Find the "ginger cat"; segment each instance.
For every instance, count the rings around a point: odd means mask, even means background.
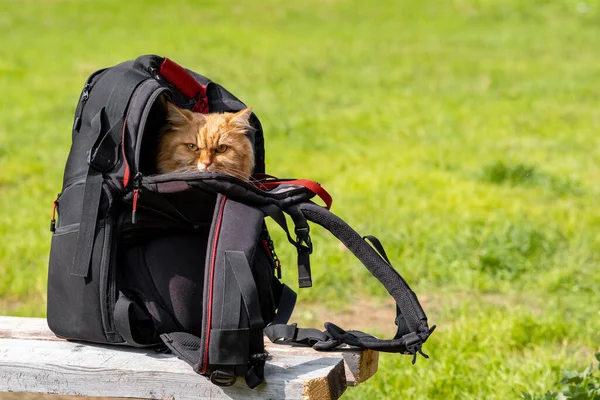
[[[178,107],[164,99],[160,100],[167,112],[167,122],[159,133],[157,159],[157,173],[204,171],[226,173],[246,181],[250,179],[254,165],[254,153],[252,144],[246,135],[252,128],[248,120],[253,108],[247,108],[235,113],[214,113],[204,114],[196,113]]]

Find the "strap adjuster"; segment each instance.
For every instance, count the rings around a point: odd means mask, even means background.
[[[211,383],[215,384],[215,385],[224,387],[231,386],[236,382],[237,376],[233,374],[219,370],[216,370],[211,373],[210,378]]]
[[[413,355],[412,363],[413,365],[416,363],[417,353],[421,354],[425,358],[429,358],[428,354],[423,353],[422,350],[423,339],[419,335],[414,332],[405,335],[401,338],[405,341],[405,346],[407,350],[404,354],[408,354]]]
[[[305,227],[296,227],[295,229],[296,237],[296,241],[295,245],[297,248],[298,252],[306,252],[311,255],[313,251],[313,246],[311,238],[309,232],[309,228],[307,224]]]
[[[267,359],[269,357],[269,353],[266,352],[262,353],[250,354],[250,364],[259,363],[265,364],[264,363]]]

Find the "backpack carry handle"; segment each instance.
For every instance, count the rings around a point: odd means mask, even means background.
[[[333,200],[330,194],[317,182],[309,180],[303,179],[299,179],[297,180],[282,180],[270,181],[268,180],[255,183],[258,188],[262,190],[268,190],[272,189],[281,185],[285,185],[300,186],[305,188],[309,190],[323,200],[326,209],[329,210],[331,207]]]
[[[197,112],[205,114],[209,112],[207,93],[206,87],[197,81],[180,65],[165,57],[159,69],[158,74],[163,77],[186,97],[191,99],[195,99],[196,103],[192,110],[193,112]]]

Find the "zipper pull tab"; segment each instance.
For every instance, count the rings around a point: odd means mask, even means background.
[[[82,93],[81,98],[83,102],[87,101],[89,97],[90,85],[89,83],[86,83],[83,89]]]
[[[140,194],[140,189],[142,178],[142,174],[139,172],[135,175],[134,180],[133,200],[132,211],[132,218],[131,220],[132,224],[137,224],[137,204]]]
[[[56,228],[56,212],[58,205],[58,201],[57,201],[60,194],[57,196],[57,200],[54,201],[54,203],[51,221],[50,224],[50,230],[53,234],[55,232]]]
[[[271,252],[274,263],[275,261],[276,269],[276,275],[278,279],[281,279],[282,277],[281,267],[281,263],[276,253],[275,252],[274,246],[272,240],[269,239],[269,245]]]
[[[275,251],[274,245],[272,240],[268,234],[267,234],[265,239],[263,239],[263,243],[268,255],[274,263],[276,275],[277,278],[280,279],[282,278],[281,267],[281,263]]]

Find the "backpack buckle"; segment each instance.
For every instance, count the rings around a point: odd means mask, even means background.
[[[413,357],[412,362],[413,366],[416,363],[417,353],[421,354],[425,358],[429,358],[429,356],[422,352],[422,348],[423,340],[419,335],[414,332],[410,332],[412,333],[407,334],[402,337],[405,341],[405,346],[407,350],[404,354],[411,354]]]
[[[296,241],[295,245],[299,251],[307,252],[308,254],[312,254],[313,250],[313,246],[312,241],[310,237],[309,228],[307,224],[305,227],[296,227],[295,229],[296,237]]]

